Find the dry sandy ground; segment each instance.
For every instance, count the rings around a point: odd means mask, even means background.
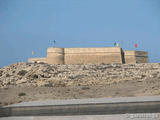
[[[118,83],[114,83],[109,85],[93,86],[82,86],[62,87],[34,87],[22,86],[24,87],[11,86],[4,88],[0,88],[0,106],[2,106],[17,103],[24,101],[44,100],[55,99],[72,99],[91,98],[110,97],[122,97],[141,96],[145,96],[160,95],[160,80],[158,79],[148,79],[144,81],[138,80],[123,81]]]

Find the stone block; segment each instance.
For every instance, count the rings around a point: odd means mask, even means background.
[[[47,51],[47,59],[46,60],[48,64],[64,64],[64,48],[48,48]]]
[[[126,64],[130,64],[131,62],[131,64],[140,63],[148,63],[148,52],[142,51],[124,51],[124,55],[125,61]]]
[[[65,59],[65,64],[99,64],[103,63],[107,64],[112,63],[120,63],[121,65],[122,61],[122,55],[121,57],[122,52],[122,49],[120,48],[113,47],[111,48],[65,48],[65,56],[64,61]]]
[[[40,62],[47,63],[46,58],[30,58],[29,57],[28,62]]]

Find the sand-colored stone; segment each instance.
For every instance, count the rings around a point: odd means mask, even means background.
[[[121,52],[121,48],[117,47],[105,47],[101,48],[65,48],[65,52],[66,54],[73,53],[87,53],[85,54],[90,53],[115,53],[119,52],[117,53]]]
[[[140,51],[124,51],[124,57],[125,55],[124,59],[125,57],[125,62],[126,64],[130,64],[131,62],[131,64],[138,63],[148,63],[148,52]]]
[[[116,63],[120,64],[127,63],[127,64],[132,63],[132,64],[137,63],[148,63],[148,53],[143,51],[125,51],[123,52],[122,48],[116,47],[105,47],[101,48],[48,48],[47,51],[47,57],[45,58],[31,58],[27,61],[32,62],[38,61],[43,62],[50,64],[102,64],[100,63],[109,64]]]
[[[40,62],[47,63],[46,60],[46,58],[30,58],[29,57],[28,62]]]
[[[48,64],[64,64],[64,48],[48,48],[47,51],[47,56],[46,60]]]
[[[122,65],[122,59],[121,55],[122,51],[121,48],[117,48],[113,47],[114,48],[65,48],[65,64],[99,64],[103,63],[107,64],[112,63],[121,63]]]

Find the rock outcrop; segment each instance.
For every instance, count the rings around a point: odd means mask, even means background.
[[[134,80],[143,81],[147,79],[150,79],[155,78],[160,80],[160,63],[156,63],[134,64],[114,64],[86,65],[51,65],[43,63],[16,63],[18,64],[14,64],[1,68],[0,69],[0,87],[2,88],[8,86],[14,85],[15,86],[21,86],[25,85],[30,86],[41,86],[52,87],[57,86],[55,87],[75,86],[85,86],[102,85],[116,83],[124,81]]]

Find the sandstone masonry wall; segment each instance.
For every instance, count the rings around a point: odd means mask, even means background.
[[[64,48],[48,48],[47,51],[47,56],[46,60],[48,64],[64,64]]]
[[[37,61],[38,62],[42,62],[50,64],[102,64],[100,63],[108,64],[112,64],[117,63],[121,64],[126,63],[126,64],[144,63],[148,63],[148,53],[143,51],[125,51],[123,52],[122,48],[116,47],[105,47],[103,48],[48,48],[47,51],[47,57],[45,58],[31,58],[27,61],[29,62],[33,62]]]
[[[148,53],[143,51],[124,51],[125,61],[126,64],[135,63],[148,63]]]
[[[46,58],[30,58],[29,57],[28,62],[40,62],[47,63]]]
[[[103,63],[107,64],[112,63],[118,63],[122,64],[122,55],[121,57],[122,49],[120,48],[66,48],[64,49],[65,53],[65,64],[99,64]]]

